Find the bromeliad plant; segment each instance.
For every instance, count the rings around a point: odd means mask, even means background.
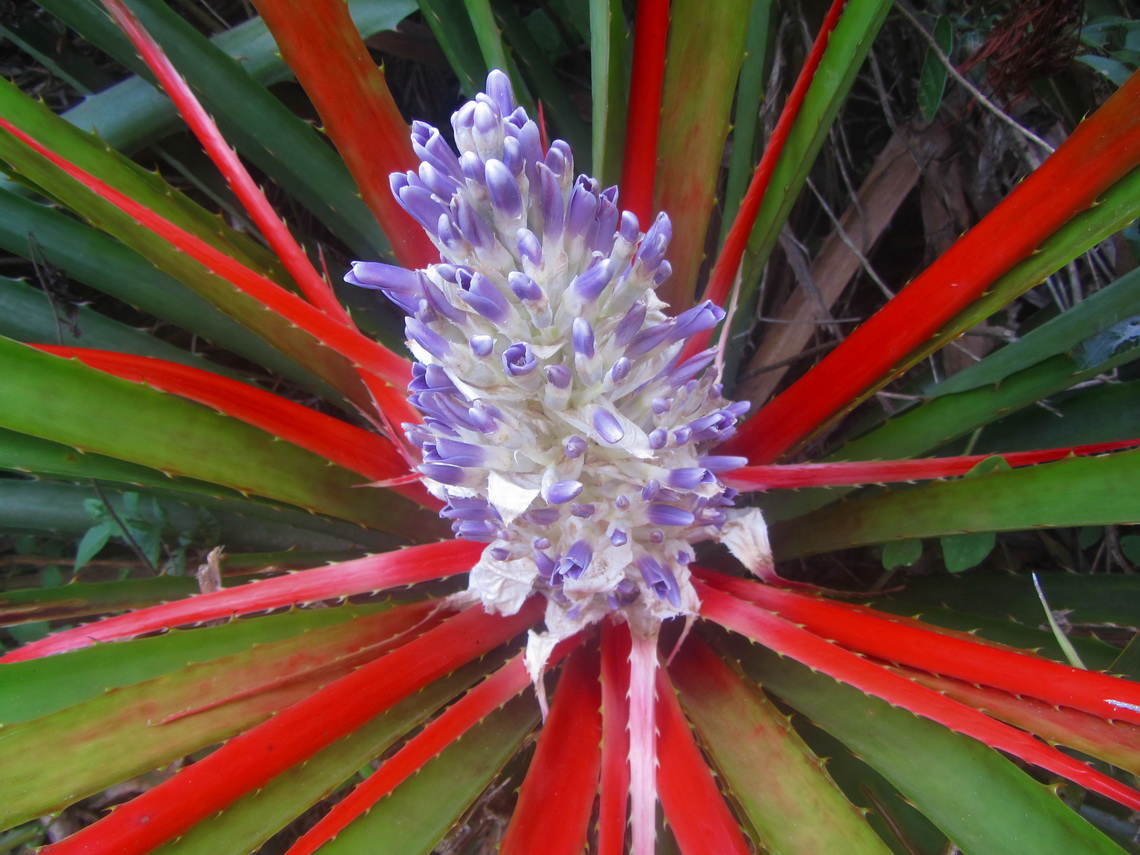
[[[13,185],[2,190],[7,228],[72,275],[268,367],[292,394],[85,310],[73,341],[33,332],[0,340],[3,466],[14,475],[2,482],[12,528],[37,529],[31,515],[99,484],[101,539],[130,534],[120,496],[162,502],[161,525],[187,509],[230,553],[273,548],[271,556],[210,554],[196,581],[171,575],[9,593],[5,609],[33,621],[125,612],[53,633],[9,652],[0,671],[5,824],[16,827],[146,772],[139,794],[42,852],[252,852],[304,813],[287,852],[430,852],[455,826],[498,828],[503,852],[790,852],[979,852],[1122,852],[1087,816],[1116,835],[1139,807],[1140,687],[1107,671],[1113,647],[1003,620],[1008,613],[1040,623],[1010,592],[1033,588],[1023,576],[915,581],[866,606],[773,566],[779,560],[886,542],[894,555],[925,538],[1140,521],[1134,424],[1002,454],[920,458],[1014,410],[1104,374],[1132,359],[1140,280],[1127,276],[922,396],[922,402],[851,439],[841,415],[1140,213],[1140,77],[1128,81],[992,212],[817,365],[756,411],[734,390],[740,325],[776,236],[889,5],[873,0],[834,3],[755,168],[698,302],[699,269],[736,91],[734,157],[748,158],[749,82],[763,66],[742,59],[764,41],[767,4],[723,3],[638,6],[627,112],[621,3],[591,3],[594,173],[620,178],[621,193],[574,168],[583,151],[547,137],[501,70],[452,117],[453,142],[422,121],[407,130],[342,0],[255,3],[343,159],[343,165],[253,80],[156,2],[104,4],[214,161],[264,246],[5,84],[0,91],[0,155],[13,176],[81,218],[77,221]],[[380,291],[402,311],[410,360],[366,334],[225,143],[208,112],[227,124],[244,152],[358,252],[345,298]],[[487,6],[422,3],[465,86],[475,89],[473,36],[489,65],[513,68]],[[1135,576],[1046,576],[1050,605],[1100,611],[1088,621],[1135,626]],[[494,6],[551,114],[574,137],[575,122],[511,6]],[[83,4],[45,4],[131,62],[108,20]],[[819,463],[790,462],[829,427],[835,452]],[[1088,406],[1120,407],[1120,383],[1075,397]],[[366,32],[390,3],[354,5]],[[5,304],[24,305],[27,287],[6,281]],[[306,812],[336,790],[340,798],[316,817]],[[1042,782],[1071,781],[1064,800]],[[271,577],[241,583],[248,567]]]

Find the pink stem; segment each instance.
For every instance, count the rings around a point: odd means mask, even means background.
[[[623,855],[630,788],[629,753],[629,692],[628,667],[631,642],[628,624],[607,620],[602,624],[601,641],[601,676],[603,723],[602,758],[597,839],[597,855]]]
[[[629,661],[629,749],[632,844],[632,855],[654,855],[657,793],[657,744],[655,710],[656,700],[656,678],[658,667],[657,634],[648,637],[631,630],[632,643]]]

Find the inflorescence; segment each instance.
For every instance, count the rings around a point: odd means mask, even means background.
[[[678,361],[686,339],[721,322],[724,312],[708,301],[670,318],[653,290],[671,275],[666,257],[671,224],[663,212],[643,234],[635,215],[617,209],[617,188],[600,189],[595,178],[574,175],[571,147],[555,139],[544,153],[538,127],[515,102],[507,75],[493,70],[486,89],[452,116],[458,157],[436,129],[419,121],[412,126],[413,148],[422,161],[418,171],[392,175],[392,191],[438,246],[442,262],[416,272],[376,262],[356,262],[345,281],[381,291],[406,312],[407,343],[416,359],[410,401],[424,414],[424,423],[404,426],[410,441],[422,451],[421,475],[460,537],[488,544],[469,578],[468,596],[501,613],[514,613],[534,591],[546,596],[548,637],[557,640],[608,614],[619,613],[642,633],[653,633],[662,619],[696,613],[698,602],[688,574],[695,542],[717,538],[736,492],[719,481],[716,473],[743,465],[743,458],[708,455],[707,450],[730,435],[748,405],[725,400],[713,366],[714,349]]]

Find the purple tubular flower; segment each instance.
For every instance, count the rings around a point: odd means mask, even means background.
[[[730,471],[748,465],[748,460],[746,457],[725,455],[706,455],[698,459],[702,466],[713,472],[717,472]]]
[[[492,433],[497,427],[502,415],[501,411],[494,407],[486,404],[481,400],[476,400],[466,412],[467,420],[478,430],[486,434]]]
[[[370,289],[383,291],[388,298],[409,313],[415,313],[423,296],[423,279],[418,272],[379,262],[353,262],[352,270],[343,277],[346,283]]]
[[[611,369],[610,376],[613,383],[621,383],[629,374],[632,367],[630,360],[623,356],[616,360]]]
[[[559,365],[553,365],[544,367],[544,373],[548,381],[558,389],[565,389],[569,387],[572,380],[571,372],[565,366]]]
[[[532,121],[528,120],[523,123],[519,129],[518,139],[525,165],[527,179],[532,188],[538,186],[539,178],[538,166],[542,163],[543,157],[541,137],[537,124]]]
[[[701,467],[683,467],[671,470],[666,479],[667,486],[685,490],[691,490],[703,483],[710,483],[716,480],[709,469]]]
[[[429,190],[441,199],[449,199],[461,189],[461,184],[445,171],[440,170],[430,163],[425,161],[420,164],[418,172],[419,178]]]
[[[509,136],[504,140],[503,155],[503,162],[513,176],[519,176],[522,172],[524,164],[522,149],[518,140]]]
[[[637,301],[630,308],[614,329],[613,340],[619,346],[627,346],[639,332],[645,320],[647,312],[647,305],[642,301]]]
[[[721,410],[694,420],[687,426],[692,432],[692,439],[695,443],[723,437],[726,432],[735,429],[736,417],[727,411]]]
[[[595,407],[592,419],[599,436],[609,444],[616,444],[624,438],[625,432],[617,418],[607,410]]]
[[[475,247],[482,249],[487,249],[493,244],[494,236],[490,228],[480,215],[474,211],[466,197],[462,194],[455,197],[452,203],[454,217],[452,218],[465,238]]]
[[[516,242],[520,255],[536,266],[542,263],[542,245],[536,235],[528,229],[523,228],[518,230],[516,234]]]
[[[712,363],[716,356],[717,349],[711,348],[691,357],[667,375],[667,382],[674,387],[678,388],[699,375]]]
[[[428,306],[435,312],[459,325],[464,325],[468,322],[465,314],[462,310],[452,304],[436,286],[424,276],[421,281],[421,287]]]
[[[713,327],[725,317],[725,311],[710,301],[706,301],[683,312],[675,318],[675,325],[672,333],[669,338],[670,342],[681,340]]]
[[[541,289],[534,280],[525,274],[518,271],[510,271],[507,277],[508,284],[512,291],[521,301],[540,301],[544,295]]]
[[[458,537],[471,541],[489,543],[498,538],[501,533],[501,528],[497,523],[489,521],[459,521],[453,525],[453,530]]]
[[[595,353],[595,341],[593,328],[585,318],[579,316],[574,318],[572,324],[572,340],[574,352],[591,359]]]
[[[391,189],[403,208],[430,234],[436,234],[440,214],[447,214],[446,209],[434,198],[430,190],[422,184],[416,174],[410,172],[405,175],[394,173],[391,177]]]
[[[480,273],[474,273],[466,287],[461,287],[461,296],[470,306],[482,316],[496,324],[502,324],[510,315],[510,306],[499,290],[490,279]]]
[[[486,462],[486,451],[481,447],[457,440],[445,438],[439,438],[432,444],[425,444],[425,462],[433,462],[446,463],[463,467],[482,467]]]
[[[587,443],[585,439],[576,435],[572,435],[565,440],[563,444],[564,453],[567,458],[576,459],[580,457],[587,450]]]
[[[514,218],[520,216],[523,212],[521,193],[517,182],[508,167],[502,161],[491,159],[485,163],[486,182],[494,207],[508,217]]]
[[[501,519],[497,510],[492,507],[487,500],[476,497],[465,497],[448,495],[448,504],[440,511],[440,517],[463,520],[497,520]]]
[[[458,159],[447,143],[436,129],[422,122],[413,122],[413,150],[419,158],[441,172],[450,176],[458,182],[462,180],[464,176],[459,166]]]
[[[537,360],[527,343],[514,343],[505,350],[502,357],[503,370],[511,377],[523,376],[532,372],[537,366]]]
[[[694,515],[687,510],[670,505],[656,503],[648,505],[647,516],[650,522],[655,525],[684,526],[692,525],[695,520]]]
[[[593,301],[597,299],[609,283],[612,277],[612,265],[609,259],[603,258],[573,279],[570,286],[578,296],[584,300]]]
[[[417,467],[418,471],[427,477],[436,481],[454,486],[464,486],[471,478],[470,473],[462,467],[453,464],[439,463],[424,463]]]
[[[557,240],[563,232],[565,213],[561,187],[553,171],[544,162],[536,165],[536,172],[540,206],[543,217],[543,235],[548,240]]]
[[[679,589],[675,578],[670,569],[649,556],[639,556],[635,561],[643,578],[659,599],[667,599],[674,608],[680,608],[681,604]]]
[[[578,496],[585,487],[581,482],[574,480],[563,480],[552,483],[545,491],[544,497],[550,504],[563,504],[572,500]]]
[[[444,339],[416,318],[408,316],[405,320],[405,331],[408,337],[416,342],[428,352],[438,359],[444,359],[450,350],[450,344]]]
[[[626,350],[626,355],[632,357],[642,356],[670,338],[673,330],[674,322],[670,320],[643,329],[636,335]]]
[[[565,555],[556,562],[555,573],[561,576],[567,576],[572,579],[577,579],[588,568],[593,556],[593,549],[585,540],[579,539],[574,542]]]

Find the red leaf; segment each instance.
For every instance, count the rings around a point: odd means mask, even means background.
[[[103,0],[104,5],[138,51],[161,85],[240,201],[300,289],[313,304],[345,326],[353,326],[351,319],[337,300],[329,284],[321,277],[236,155],[161,48],[144,29],[135,15],[119,0]]]
[[[868,608],[847,603],[841,603],[701,570],[701,578],[721,591],[740,597],[843,647],[889,662],[912,666],[922,670],[1045,700],[1052,704],[1074,708],[1105,719],[1119,719],[1140,723],[1140,711],[1114,705],[1109,700],[1121,701],[1140,708],[1140,684],[1096,672],[1074,668],[991,643],[984,643],[969,634],[931,628],[916,620],[882,614]]]
[[[255,728],[235,738],[160,785],[116,809],[112,813],[61,842],[39,850],[46,855],[140,855],[173,838],[361,726],[408,695],[514,637],[541,616],[541,604],[532,600],[514,617],[487,615],[479,606],[468,609],[394,651],[348,674]]]
[[[419,225],[400,207],[390,192],[388,177],[390,172],[414,169],[419,165],[410,145],[409,130],[391,96],[383,72],[370,55],[349,15],[348,6],[341,0],[307,0],[304,15],[298,15],[296,0],[255,0],[256,7],[272,33],[286,61],[318,111],[326,130],[360,189],[363,198],[389,238],[399,263],[410,268],[421,267],[438,260],[438,252]]]
[[[654,218],[654,194],[657,169],[658,143],[669,21],[669,0],[643,0],[637,4],[626,138],[622,169],[621,196],[623,207],[636,215],[643,228],[647,228]]]
[[[1134,74],[1106,103],[1076,128],[1067,141],[975,227],[962,236],[946,253],[801,378],[750,418],[724,446],[727,453],[745,454],[754,464],[771,463],[872,389],[876,388],[906,366],[906,357],[931,339],[943,325],[975,301],[999,278],[1077,214],[1096,204],[1098,197],[1140,163],[1140,75]]]
[[[717,590],[698,580],[695,584],[702,603],[702,616],[833,678],[895,705],[1067,778],[1135,810],[1140,810],[1140,793],[1045,744],[1024,732],[992,719],[980,712],[922,686],[816,635],[775,613]]]
[[[482,553],[484,545],[456,540],[412,547],[274,578],[256,581],[240,587],[208,593],[114,617],[61,632],[13,651],[0,658],[0,662],[22,661],[89,646],[96,643],[124,639],[177,626],[328,599],[335,599],[443,578],[468,571]]]
[[[1099,454],[1140,445],[1140,438],[1122,441],[1052,449],[941,458],[890,461],[842,462],[749,466],[723,473],[722,482],[741,490],[762,490],[819,486],[842,486],[910,481],[964,475],[979,463],[997,455],[1013,468],[1063,459],[1071,455],[1081,456]]]
[[[580,855],[585,848],[590,816],[598,785],[602,728],[600,707],[599,662],[596,649],[579,648],[563,666],[548,717],[541,731],[533,758],[521,788],[516,808],[500,849],[501,855]]]
[[[598,855],[621,855],[624,851],[630,772],[628,763],[629,741],[627,727],[629,712],[628,702],[630,638],[628,624],[607,620],[602,625],[601,648],[601,679],[603,726],[597,850]]]
[[[720,792],[695,740],[665,669],[659,669],[657,695],[658,754],[660,763],[658,771],[658,790],[664,814],[684,855],[697,855],[738,853],[746,855],[752,851]]]

